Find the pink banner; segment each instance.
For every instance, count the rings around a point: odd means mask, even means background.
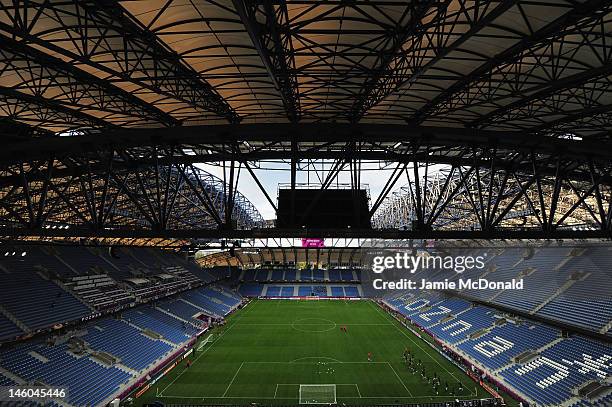
[[[319,248],[324,247],[324,239],[316,238],[303,238],[302,241],[302,247],[307,248]]]

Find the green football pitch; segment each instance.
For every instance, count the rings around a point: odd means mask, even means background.
[[[432,402],[489,397],[488,393],[421,339],[414,335],[372,301],[328,301],[254,300],[243,309],[229,317],[226,325],[212,331],[212,342],[203,345],[190,358],[194,363],[188,368],[185,361],[156,383],[138,400],[138,404],[155,401],[175,404],[286,404],[338,402],[348,404],[392,404]],[[421,370],[415,371],[407,366],[402,355],[407,347],[416,359],[420,359],[428,377],[439,376],[441,384],[436,394],[432,384],[422,377]],[[346,325],[347,333],[340,329]],[[371,351],[372,361],[367,360]]]

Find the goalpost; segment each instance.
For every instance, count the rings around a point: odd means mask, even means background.
[[[336,404],[336,384],[300,384],[299,391],[299,404]]]
[[[205,347],[208,344],[213,342],[213,334],[211,334],[207,337],[200,343],[196,349],[197,352],[202,352]]]

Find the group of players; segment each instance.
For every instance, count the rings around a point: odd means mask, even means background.
[[[440,379],[436,371],[431,376],[427,371],[423,362],[414,355],[408,347],[406,347],[403,353],[403,358],[407,367],[413,375],[420,373],[422,379],[431,385],[437,396],[443,388],[446,394],[459,395],[463,392],[463,385],[459,380],[454,387],[446,381],[444,381],[444,388]]]

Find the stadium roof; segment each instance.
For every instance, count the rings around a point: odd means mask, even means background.
[[[2,73],[0,110],[5,118],[55,132],[78,128],[148,127],[222,123],[303,122],[400,123],[597,136],[604,136],[610,129],[610,3],[606,1],[402,1],[398,0],[208,1],[157,0],[143,1],[52,1],[2,2],[0,9],[0,32]]]
[[[173,177],[160,175],[193,170],[193,163],[229,162],[225,213],[233,213],[233,194],[241,166],[245,168],[263,190],[251,167],[265,159],[290,162],[292,185],[302,160],[323,159],[336,162],[339,172],[367,161],[384,161],[397,168],[373,204],[371,216],[382,205],[401,173],[413,172],[409,213],[423,236],[438,228],[484,231],[488,237],[498,227],[517,228],[511,217],[526,210],[524,226],[547,233],[580,225],[608,236],[612,227],[611,148],[612,4],[608,1],[474,1],[326,0],[280,1],[266,0],[186,1],[43,0],[0,3],[0,132],[6,142],[0,153],[1,236],[40,234],[49,213],[65,218],[51,202],[66,202],[65,186],[80,195],[80,234],[119,237],[135,234],[144,237],[198,237],[210,224],[205,222],[192,230],[168,229],[160,220],[164,201],[163,185]],[[130,203],[147,223],[144,232],[122,224],[96,225],[97,212],[114,199]],[[428,167],[435,164],[450,166],[449,182],[437,184],[438,192],[428,196]],[[114,185],[118,199],[108,194],[109,179],[116,183],[121,170],[134,181],[129,188]],[[240,236],[230,231],[244,226],[229,218],[214,222],[228,236]],[[448,216],[472,216],[460,225],[449,225],[445,210],[456,211]],[[147,173],[156,173],[152,185],[137,181]],[[296,232],[277,231],[276,236],[296,236]],[[199,205],[206,205],[206,196],[196,196]]]

